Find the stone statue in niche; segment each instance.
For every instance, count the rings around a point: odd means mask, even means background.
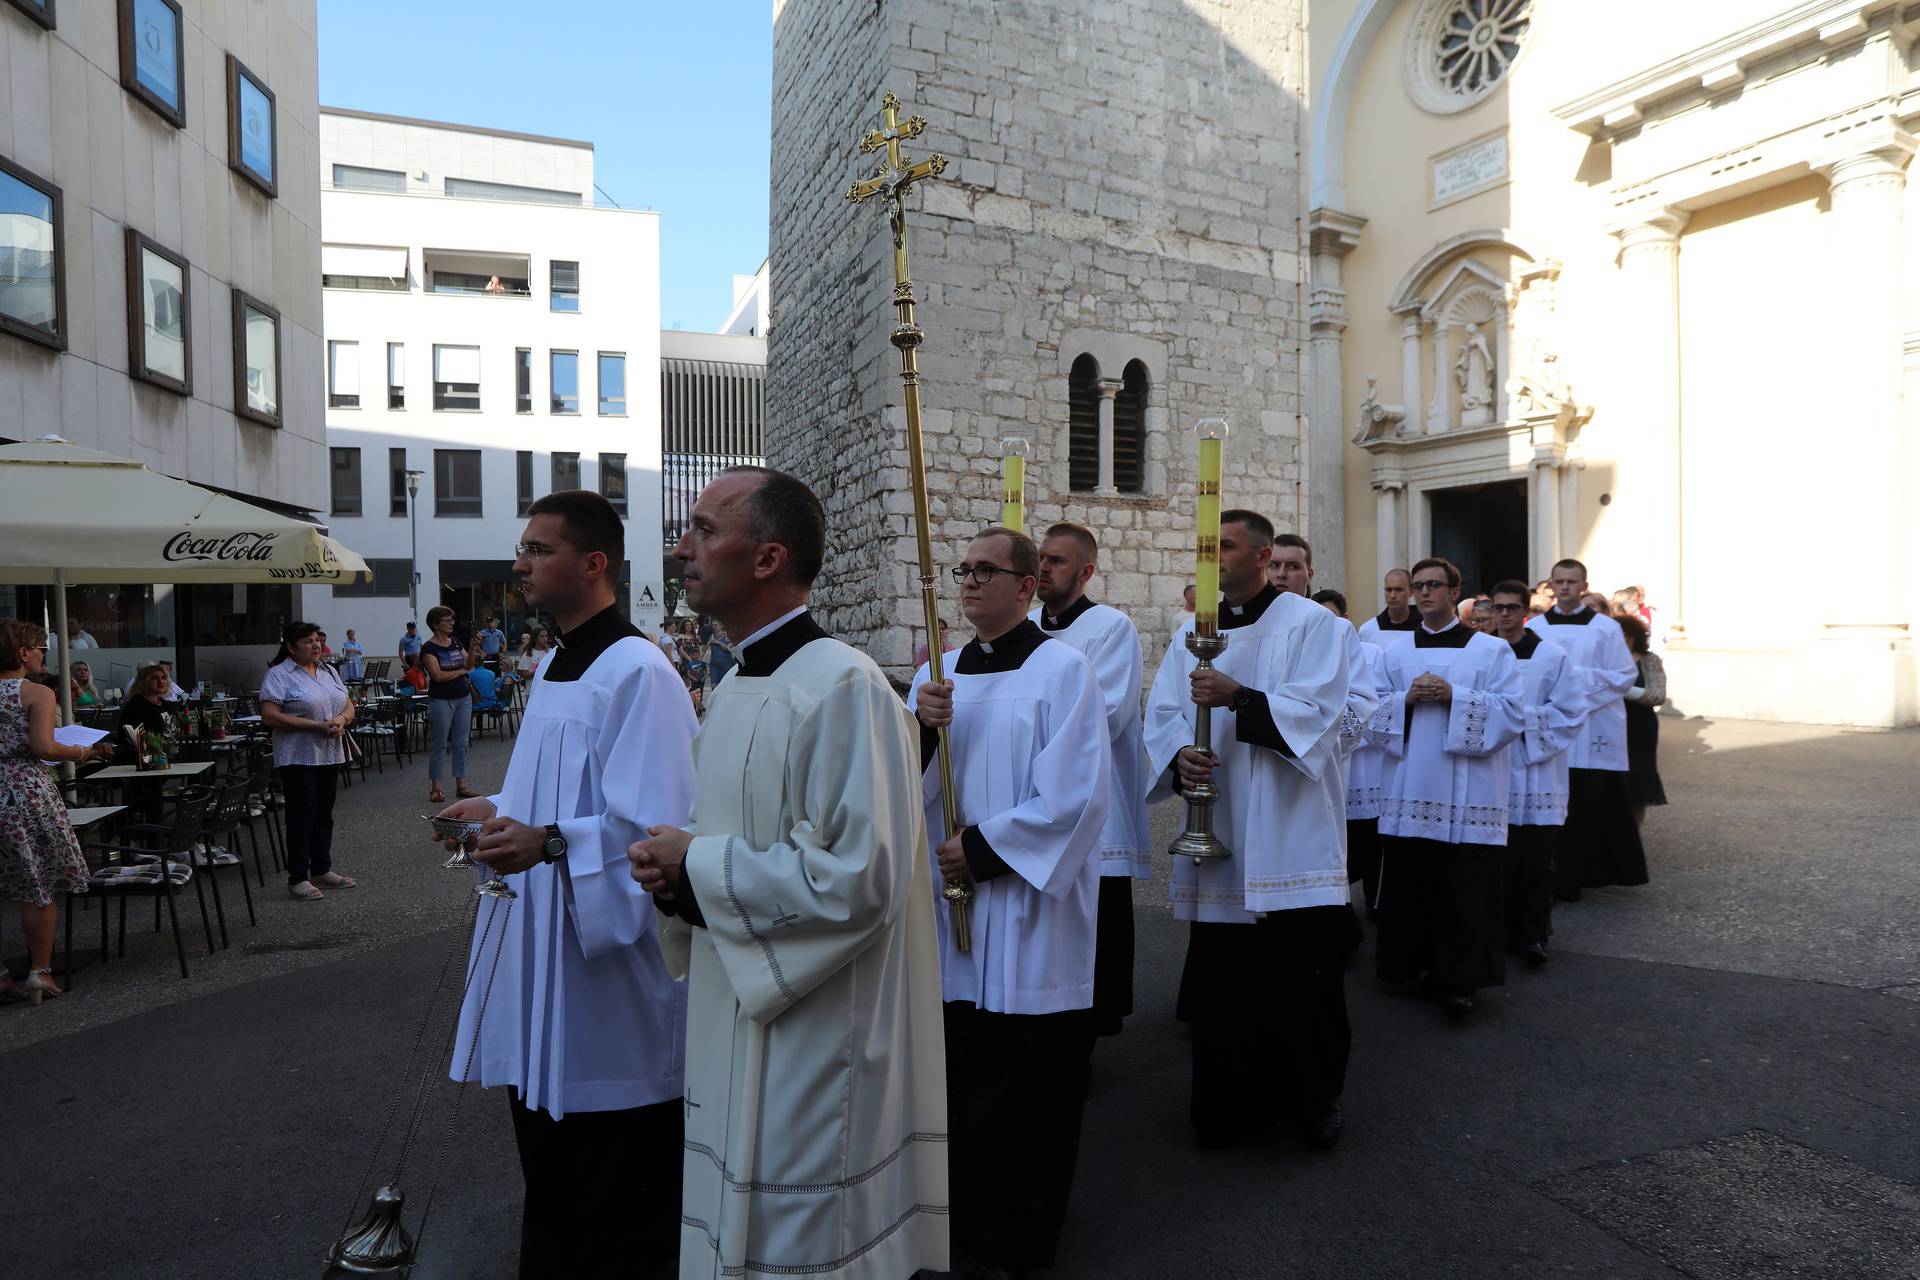
[[[1494,358],[1486,338],[1478,324],[1467,324],[1460,353],[1454,364],[1455,377],[1460,391],[1461,423],[1463,427],[1489,424],[1493,417]]]

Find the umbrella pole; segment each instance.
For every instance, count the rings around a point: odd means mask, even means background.
[[[72,692],[67,624],[68,613],[66,576],[64,569],[55,569],[52,606],[55,651],[58,658],[59,675],[57,693],[62,723],[73,724]],[[70,796],[73,788],[75,771],[71,762],[63,762],[59,767],[62,787]]]

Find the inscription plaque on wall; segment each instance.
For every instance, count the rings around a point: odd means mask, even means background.
[[[1472,141],[1430,159],[1430,208],[1436,208],[1506,183],[1509,177],[1509,151],[1507,134],[1502,131]]]

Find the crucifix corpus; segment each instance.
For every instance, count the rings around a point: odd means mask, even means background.
[[[885,158],[873,176],[855,183],[846,193],[846,200],[858,204],[877,197],[886,200],[892,236],[895,282],[892,298],[898,317],[889,339],[900,352],[912,494],[914,505],[922,602],[928,639],[930,679],[944,680],[924,458],[916,351],[924,337],[915,320],[915,300],[908,266],[904,196],[915,183],[942,174],[948,161],[938,153],[916,163],[909,163],[900,144],[923,134],[927,123],[921,116],[899,119],[900,101],[889,90],[882,99],[885,127],[867,132],[859,142],[862,155],[884,150]],[[973,884],[964,878],[943,884],[955,946],[964,953],[970,950],[969,905],[973,895]],[[961,831],[962,823],[954,785],[949,735],[944,727],[938,731],[938,761],[941,774],[944,823],[949,836]]]

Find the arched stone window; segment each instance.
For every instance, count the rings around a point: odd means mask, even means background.
[[[1100,374],[1098,362],[1088,353],[1075,358],[1069,374],[1069,488],[1077,492],[1090,492],[1096,489],[1099,476],[1099,432]]]
[[[1126,493],[1140,493],[1144,487],[1146,444],[1146,411],[1148,396],[1148,372],[1145,363],[1137,359],[1126,364],[1114,405],[1112,483],[1116,490]]]

